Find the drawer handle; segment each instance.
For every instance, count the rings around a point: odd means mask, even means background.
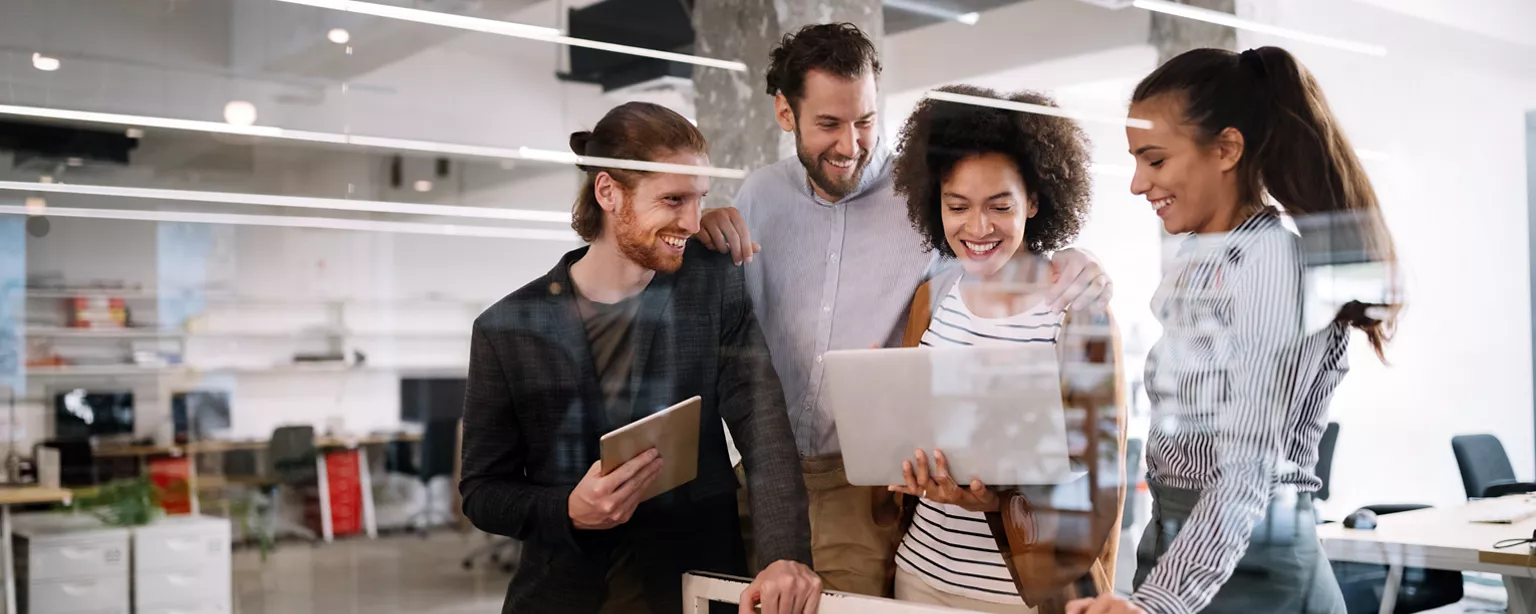
[[[63,557],[71,559],[83,559],[91,556],[97,551],[86,549],[80,549],[68,546],[60,548],[59,552]]]
[[[195,549],[202,543],[200,540],[178,539],[173,538],[166,540],[167,547],[172,550],[183,551]]]
[[[60,585],[62,592],[70,596],[80,596],[85,594],[95,585],[78,585],[65,583]]]

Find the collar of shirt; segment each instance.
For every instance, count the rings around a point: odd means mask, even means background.
[[[819,205],[831,207],[847,203],[859,197],[877,186],[881,180],[890,174],[893,157],[882,142],[871,151],[869,161],[863,172],[856,188],[837,202],[829,202],[817,195],[811,185],[808,173],[797,157],[793,159],[792,174],[801,191]]]

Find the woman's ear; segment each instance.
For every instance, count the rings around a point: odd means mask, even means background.
[[[1217,149],[1218,161],[1220,168],[1223,172],[1235,169],[1244,153],[1245,141],[1241,132],[1234,127],[1227,127],[1217,136],[1215,145]]]
[[[1038,204],[1039,198],[1037,194],[1028,194],[1027,199],[1026,218],[1031,219],[1037,215],[1038,211]]]

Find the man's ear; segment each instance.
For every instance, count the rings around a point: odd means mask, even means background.
[[[1232,127],[1227,127],[1217,136],[1215,144],[1217,149],[1219,168],[1223,172],[1235,169],[1244,154],[1245,141],[1241,132]]]
[[[794,110],[787,98],[782,92],[775,94],[775,119],[783,132],[794,132],[796,125],[796,119]]]
[[[623,187],[606,171],[600,171],[594,179],[594,191],[597,201],[602,209],[607,213],[614,213],[621,203]]]

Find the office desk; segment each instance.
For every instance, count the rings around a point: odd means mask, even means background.
[[[1380,516],[1376,530],[1348,529],[1337,523],[1319,526],[1318,535],[1330,560],[1388,565],[1389,571],[1379,612],[1389,614],[1393,611],[1405,567],[1487,572],[1502,575],[1509,595],[1509,613],[1514,614],[1536,614],[1536,556],[1531,556],[1528,544],[1496,550],[1492,544],[1506,539],[1531,537],[1536,528],[1536,517],[1514,524],[1473,523],[1467,519],[1477,510],[1493,501],[1474,501],[1460,506],[1426,509]]]
[[[66,489],[37,486],[0,486],[0,549],[4,549],[0,556],[0,567],[3,567],[5,604],[7,613],[17,612],[15,581],[14,554],[12,545],[10,505],[41,503],[66,503],[71,500],[72,492]]]
[[[145,459],[152,456],[187,456],[189,464],[189,488],[194,494],[191,498],[193,516],[200,513],[198,498],[195,494],[202,486],[196,467],[196,455],[240,451],[261,451],[267,448],[269,440],[261,439],[244,440],[208,440],[175,445],[138,445],[104,446],[96,448],[93,453],[97,457],[117,458],[134,457]],[[377,525],[371,485],[371,473],[364,447],[395,442],[419,442],[423,435],[414,433],[396,433],[355,436],[325,436],[315,438],[316,447],[322,449],[352,450],[358,463],[364,530],[371,539],[377,537]],[[327,467],[323,455],[316,459],[319,481],[322,537],[327,542],[333,541],[333,532]],[[221,480],[209,480],[221,484],[228,482]]]

